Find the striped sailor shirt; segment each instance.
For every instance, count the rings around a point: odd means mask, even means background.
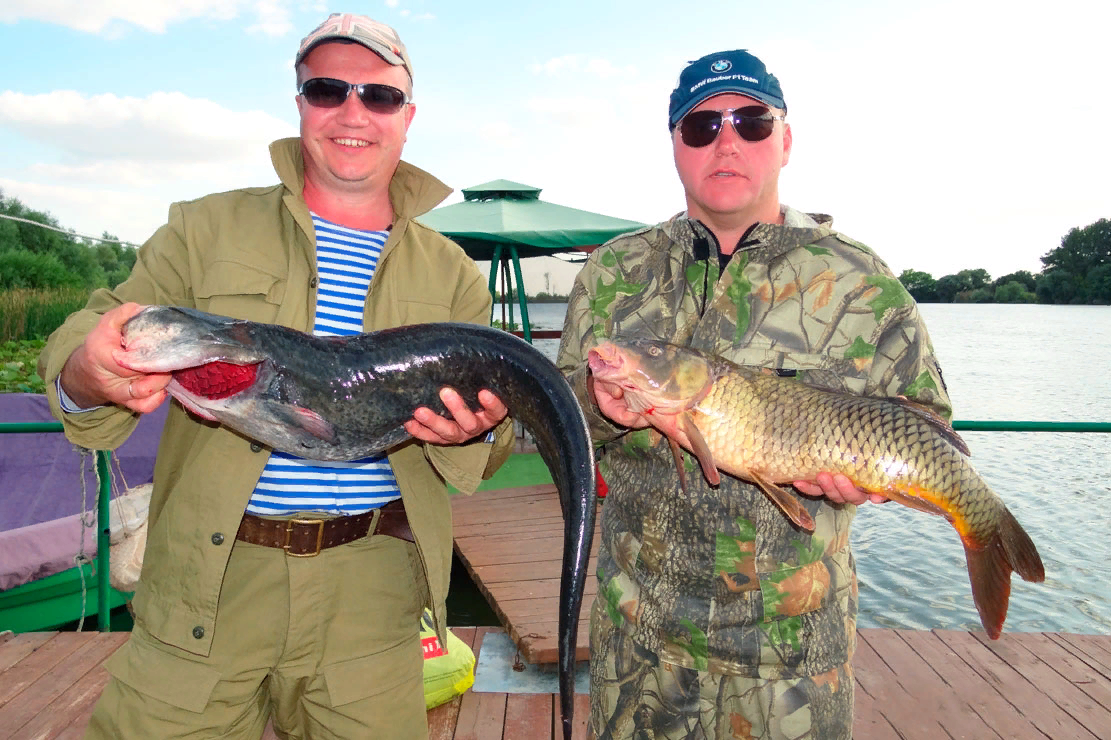
[[[387,457],[370,457],[348,462],[327,462],[311,461],[281,452],[273,452],[247,505],[247,512],[255,515],[278,516],[311,511],[345,516],[369,511],[399,498],[401,494]],[[355,230],[329,222],[313,213],[319,280],[316,312],[313,331],[316,336],[346,336],[361,333],[365,298],[388,232]]]

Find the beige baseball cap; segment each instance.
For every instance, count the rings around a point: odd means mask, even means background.
[[[302,40],[295,59],[295,67],[301,63],[306,55],[319,44],[332,40],[346,40],[358,43],[371,50],[388,63],[395,66],[403,66],[412,81],[413,76],[412,67],[407,51],[398,34],[392,27],[362,15],[347,13],[333,13]]]

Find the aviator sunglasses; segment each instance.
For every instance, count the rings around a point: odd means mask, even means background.
[[[305,80],[297,90],[312,107],[325,108],[335,108],[343,105],[353,89],[368,111],[379,114],[393,114],[400,110],[409,100],[405,92],[392,86],[376,83],[355,84],[332,78],[321,77]]]
[[[761,106],[748,106],[740,108],[721,110],[705,110],[688,113],[679,124],[680,135],[684,144],[693,148],[701,148],[710,144],[716,139],[726,120],[731,122],[737,134],[745,141],[756,142],[766,139],[772,133],[775,120],[784,120],[786,116],[773,116],[768,108]]]

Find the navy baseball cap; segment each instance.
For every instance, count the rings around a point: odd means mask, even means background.
[[[669,130],[673,130],[689,111],[710,97],[725,93],[737,93],[751,97],[773,107],[786,111],[786,106],[778,79],[768,71],[762,61],[744,50],[733,50],[710,54],[688,64],[680,74],[678,84],[671,94],[669,110]]]

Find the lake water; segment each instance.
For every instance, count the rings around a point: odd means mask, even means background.
[[[1045,584],[1028,584],[1015,576],[1005,630],[1111,634],[1111,484],[1106,473],[1111,454],[1111,434],[963,432],[977,470],[1004,500],[1038,546],[1047,574]],[[965,420],[1111,421],[1111,307],[1019,305],[925,304],[921,307],[955,407],[955,418]],[[982,629],[971,598],[963,549],[954,530],[946,522],[893,504],[861,506],[852,532],[860,582],[860,627]],[[561,329],[566,304],[529,304],[530,318],[535,329]],[[559,340],[536,340],[537,346],[554,359]]]

